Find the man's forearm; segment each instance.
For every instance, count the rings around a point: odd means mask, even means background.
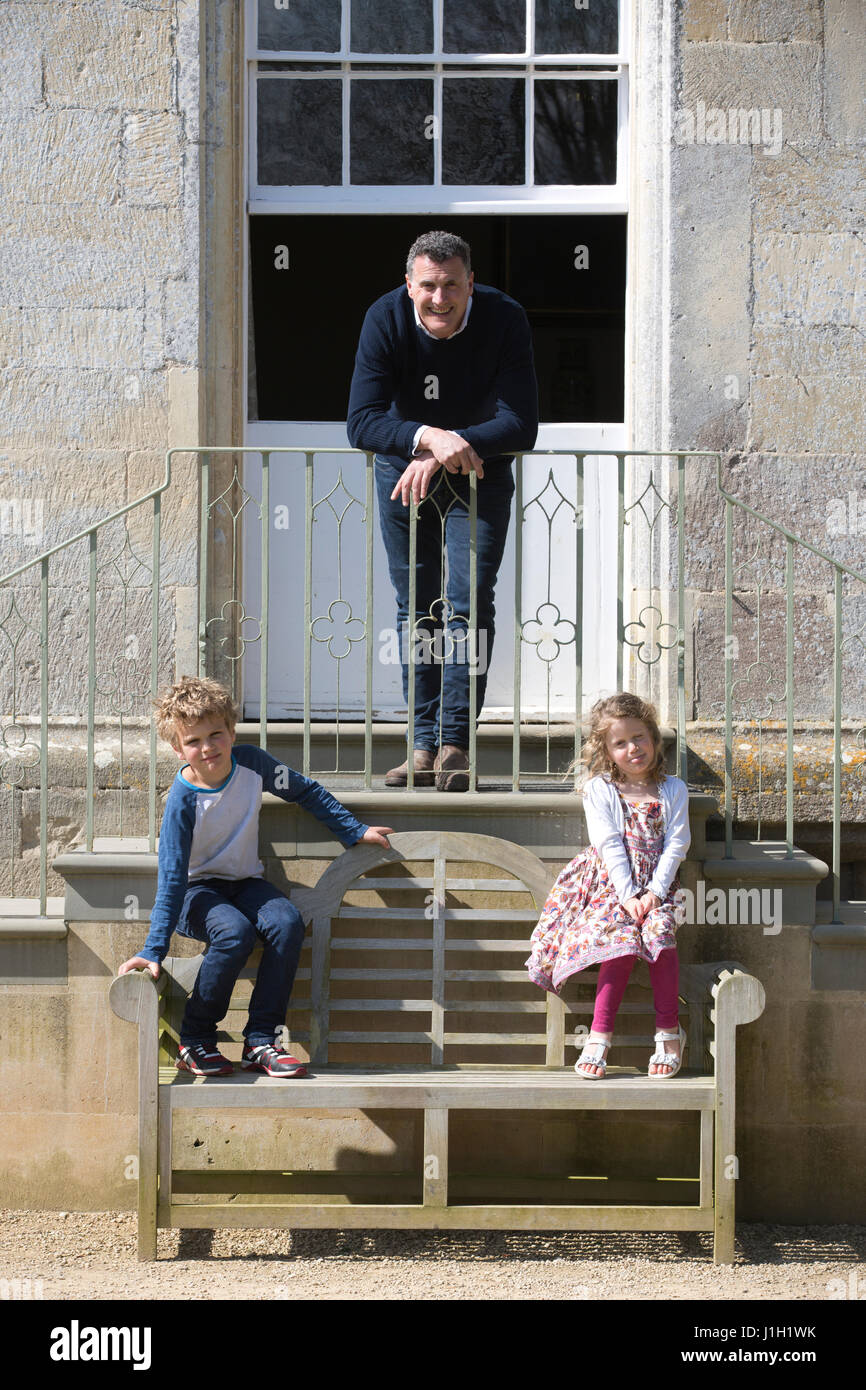
[[[352,447],[386,455],[396,455],[407,460],[413,457],[415,437],[419,430],[423,431],[425,426],[419,422],[397,420],[384,409],[361,405],[353,406],[351,402],[347,420],[347,434]]]
[[[463,428],[460,432],[481,458],[491,458],[530,450],[534,447],[537,436],[537,417],[531,413],[523,416],[511,410],[498,411],[491,420]]]

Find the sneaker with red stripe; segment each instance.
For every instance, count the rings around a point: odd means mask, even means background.
[[[261,1071],[273,1077],[298,1077],[307,1075],[306,1065],[279,1046],[270,1044],[250,1045],[245,1042],[241,1064],[243,1069]]]
[[[234,1067],[231,1061],[218,1052],[215,1046],[199,1044],[180,1045],[176,1066],[180,1070],[186,1070],[196,1075],[208,1076],[233,1074]]]

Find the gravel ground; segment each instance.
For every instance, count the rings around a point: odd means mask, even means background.
[[[735,1264],[714,1267],[709,1233],[508,1233],[284,1231],[160,1231],[157,1262],[140,1264],[136,1260],[136,1219],[132,1213],[39,1212],[0,1210],[0,1298],[173,1300],[194,1295],[203,1299],[378,1300],[663,1299],[686,1300],[826,1300],[866,1296],[866,1226],[796,1227],[738,1223]]]

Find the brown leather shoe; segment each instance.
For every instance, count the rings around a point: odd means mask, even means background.
[[[447,792],[459,792],[468,790],[469,782],[469,765],[468,750],[452,745],[442,745],[437,753],[434,765],[436,772],[436,790]]]
[[[433,786],[435,778],[434,769],[434,754],[429,750],[421,748],[415,748],[413,757],[414,769],[414,786],[419,787],[426,787]],[[408,782],[408,759],[403,764],[388,771],[385,776],[385,786],[390,787],[406,787]]]

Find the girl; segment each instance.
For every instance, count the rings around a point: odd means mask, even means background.
[[[560,873],[532,935],[532,954],[526,963],[531,980],[542,988],[558,992],[568,976],[601,961],[591,1033],[574,1070],[587,1079],[603,1078],[616,1015],[636,958],[648,961],[656,1014],[655,1051],[650,1059],[648,1076],[669,1077],[680,1071],[685,1034],[678,1020],[678,959],[675,945],[678,881],[676,874],[690,844],[687,785],[664,772],[662,743],[654,708],[633,694],[619,693],[594,704],[584,758],[589,775],[582,792],[590,846]]]

